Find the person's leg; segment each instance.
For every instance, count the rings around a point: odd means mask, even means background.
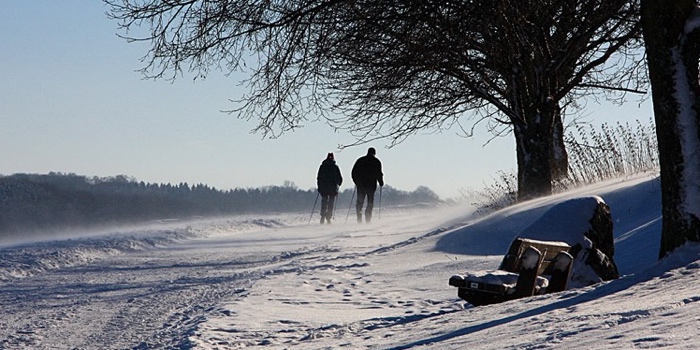
[[[337,196],[337,194],[332,194],[328,196],[328,203],[326,209],[326,220],[329,224],[331,221],[332,216],[333,218],[334,207]]]
[[[329,200],[330,196],[328,195],[322,195],[321,208],[320,216],[321,215],[320,221],[322,225],[324,223],[324,219],[327,219],[328,215],[328,206],[330,201]]]
[[[359,188],[357,188],[356,214],[358,222],[362,222],[362,207],[364,206],[364,202],[366,194],[366,193],[363,189]]]
[[[370,190],[366,192],[367,198],[367,204],[365,212],[365,219],[367,223],[371,222],[372,216],[372,212],[374,204],[374,196],[375,192]]]

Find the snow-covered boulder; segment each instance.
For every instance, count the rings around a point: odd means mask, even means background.
[[[517,237],[549,241],[559,241],[568,243],[572,247],[570,253],[574,258],[570,279],[569,288],[576,288],[618,278],[619,273],[614,260],[613,222],[608,205],[599,196],[590,196],[572,199],[558,204],[548,210],[536,221],[520,233]]]

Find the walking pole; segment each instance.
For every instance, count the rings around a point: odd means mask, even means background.
[[[352,202],[355,195],[355,192],[357,188],[357,186],[355,186],[353,192],[351,196],[351,198],[347,215],[346,214],[346,219],[345,223],[347,224],[347,223],[349,216],[350,211],[352,207]]]
[[[317,196],[315,200],[314,205],[312,209],[308,224],[310,225],[312,217],[313,217],[313,214],[315,210],[315,207],[317,203],[318,199],[320,195],[321,194],[317,192]]]
[[[334,196],[333,211],[333,216],[335,219],[335,215],[337,211],[337,202],[339,195],[339,193]]]
[[[382,196],[382,192],[383,186],[380,186],[380,191],[379,202],[378,219],[381,219],[381,210]]]

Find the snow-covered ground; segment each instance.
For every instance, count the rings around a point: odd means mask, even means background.
[[[6,245],[0,249],[0,349],[228,349],[251,348],[290,349],[398,349],[419,348],[442,349],[572,349],[699,348],[700,307],[695,302],[700,300],[700,247],[691,244],[657,263],[660,229],[660,199],[658,178],[643,177],[612,181],[576,191],[526,203],[480,218],[468,207],[381,211],[381,218],[369,225],[346,222],[344,214],[332,225],[318,226],[316,214],[310,226],[308,214],[239,217],[193,222],[168,222],[57,241]],[[456,289],[446,284],[451,275],[473,270],[496,269],[512,238],[540,217],[550,207],[564,199],[586,195],[599,195],[610,205],[615,222],[616,258],[622,279],[581,289],[475,308],[456,297]]]

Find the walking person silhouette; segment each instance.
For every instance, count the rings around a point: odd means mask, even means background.
[[[376,156],[376,150],[370,146],[366,155],[357,159],[352,169],[352,178],[357,190],[356,212],[358,224],[362,222],[362,210],[366,199],[367,205],[364,212],[365,222],[371,222],[374,203],[374,198],[377,185],[383,186],[384,184],[381,161]]]

